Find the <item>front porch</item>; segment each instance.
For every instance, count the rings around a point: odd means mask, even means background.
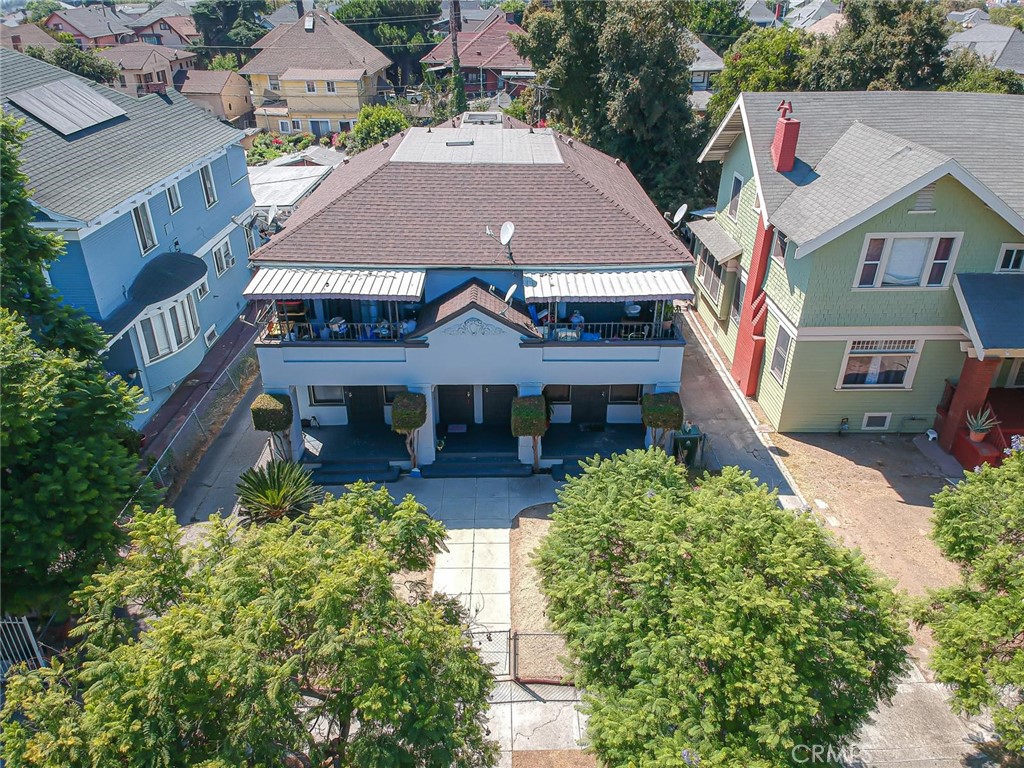
[[[616,453],[621,454],[628,450],[645,448],[646,428],[641,424],[632,423],[628,424],[593,423],[594,424],[564,423],[550,425],[542,439],[542,455],[544,459],[560,459],[564,462],[577,460],[597,454],[603,457],[608,457]]]

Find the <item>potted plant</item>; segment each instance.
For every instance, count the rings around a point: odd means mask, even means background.
[[[663,330],[667,331],[671,329],[674,317],[675,309],[673,302],[666,301],[662,303],[659,309],[657,318],[655,316],[655,322],[660,322]]]
[[[1001,423],[993,417],[990,407],[975,414],[967,413],[966,418],[966,423],[969,430],[969,438],[972,442],[979,443],[984,442],[988,433],[996,426]]]

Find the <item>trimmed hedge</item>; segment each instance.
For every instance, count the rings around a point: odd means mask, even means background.
[[[684,420],[684,411],[678,393],[672,392],[645,394],[642,398],[642,421],[645,426],[658,430],[676,430],[682,427]]]
[[[547,405],[545,399],[541,394],[534,396],[521,396],[513,399],[511,413],[511,430],[514,436],[518,437],[531,436],[542,436],[547,428]]]
[[[407,434],[413,432],[423,426],[426,420],[427,407],[425,394],[416,392],[400,392],[395,395],[392,405],[392,427],[393,431]]]
[[[251,412],[253,424],[256,430],[270,432],[284,432],[291,429],[293,414],[291,399],[287,395],[262,393],[256,398],[251,407]]]

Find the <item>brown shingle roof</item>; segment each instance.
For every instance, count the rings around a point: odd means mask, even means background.
[[[24,24],[13,27],[0,24],[0,46],[23,51],[28,47],[33,46],[41,47],[47,50],[53,50],[60,46],[58,41],[39,27],[33,24]]]
[[[240,74],[258,74],[279,75],[291,68],[319,70],[328,69],[364,69],[372,74],[391,65],[391,61],[386,55],[328,14],[321,11],[310,11],[296,23],[279,32],[282,27],[274,28],[254,46],[261,51],[239,70]],[[305,21],[313,18],[313,31],[305,31]]]
[[[97,55],[110,61],[127,70],[142,69],[151,56],[155,55],[168,62],[195,58],[195,54],[165,46],[139,42],[135,42],[97,50]]]
[[[509,33],[524,33],[520,26],[507,21],[504,14],[498,14],[484,27],[464,40],[460,39],[460,63],[462,67],[481,67],[493,69],[516,70],[532,70],[531,64],[520,56],[512,45],[509,37]],[[423,58],[423,63],[436,64],[450,64],[453,55],[450,35]]]
[[[473,278],[422,306],[417,317],[418,326],[412,338],[418,337],[474,308],[521,333],[532,336],[540,335],[535,329],[523,303],[515,300],[507,309],[502,298],[491,293],[487,283],[477,278]]]
[[[173,82],[175,89],[184,94],[221,94],[232,77],[236,77],[243,86],[246,82],[236,72],[219,70],[215,71],[197,70],[183,70],[174,71]]]
[[[562,161],[548,164],[408,162],[391,161],[405,134],[362,152],[337,168],[288,222],[286,228],[253,256],[257,262],[397,266],[508,266],[503,248],[484,234],[487,225],[496,230],[507,219],[517,224],[512,253],[518,266],[647,265],[691,263],[692,257],[625,165],[581,143],[554,139]],[[526,130],[487,126],[478,130]]]

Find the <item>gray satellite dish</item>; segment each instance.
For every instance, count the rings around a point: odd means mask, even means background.
[[[508,246],[515,232],[515,226],[510,220],[502,224],[500,232],[500,238],[499,242],[504,246]]]
[[[683,204],[677,209],[672,218],[672,223],[677,225],[683,218],[686,214],[688,209],[688,204]]]

